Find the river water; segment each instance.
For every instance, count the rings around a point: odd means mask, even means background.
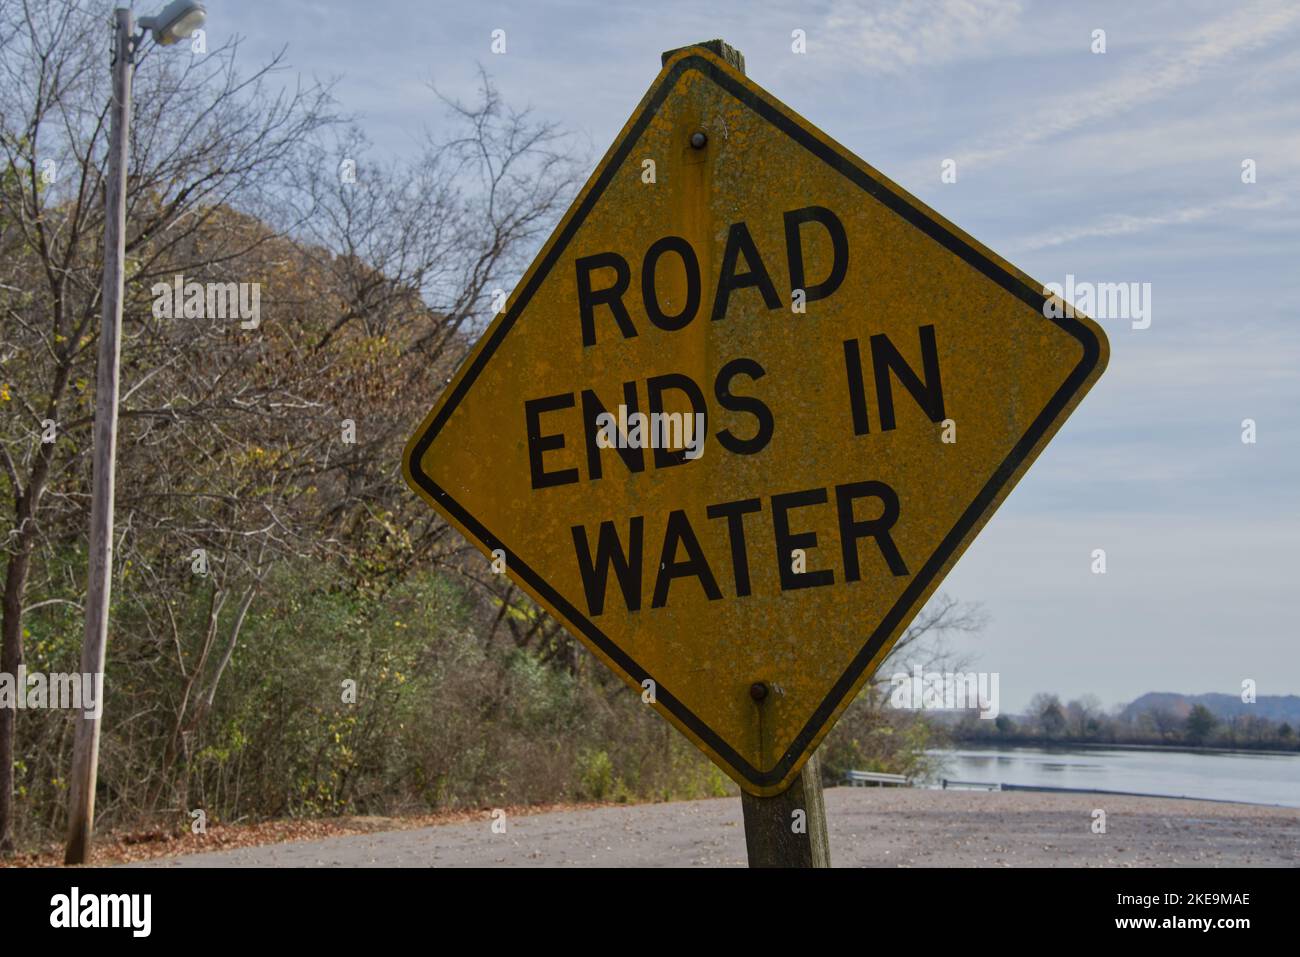
[[[1011,748],[942,750],[929,753],[942,761],[942,768],[926,783],[938,786],[940,777],[962,781],[1130,792],[1300,807],[1300,754],[1273,755],[1244,752],[1207,753],[1161,749]]]

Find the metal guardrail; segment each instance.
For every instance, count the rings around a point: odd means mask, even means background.
[[[850,770],[845,772],[844,783],[850,786],[906,786],[910,783],[906,775]]]

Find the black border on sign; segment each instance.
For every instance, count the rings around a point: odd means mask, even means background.
[[[692,55],[677,61],[610,155],[602,172],[500,324],[493,331],[408,457],[409,473],[424,490],[490,549],[503,549],[509,568],[545,598],[637,684],[652,676],[426,474],[419,467],[425,452],[501,343],[626,158],[637,140],[684,72],[694,68],[880,202],[1042,315],[1047,297],[930,218],[793,121],[789,117],[703,57]],[[656,685],[656,698],[680,721],[755,786],[766,787],[780,782],[842,701],[910,607],[924,591],[1095,368],[1101,355],[1100,343],[1088,326],[1072,317],[1044,317],[1081,342],[1084,353],[1081,360],[914,578],[773,768],[765,771],[755,768],[663,686]]]

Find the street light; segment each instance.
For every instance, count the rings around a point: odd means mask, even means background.
[[[167,47],[191,35],[206,21],[206,8],[195,0],[173,0],[158,16],[140,18],[141,33],[136,33],[133,12],[127,7],[116,8],[112,57],[112,92],[105,187],[104,268],[102,282],[102,316],[96,382],[96,409],[94,421],[94,457],[86,615],[81,664],[82,674],[103,674],[111,583],[116,437],[119,394],[119,366],[125,251],[126,170],[134,57],[147,29],[157,44]],[[79,864],[88,860],[93,824],[101,707],[95,717],[80,716],[75,728],[65,864]]]
[[[142,17],[139,22],[141,29],[151,31],[155,42],[163,46],[169,46],[189,37],[206,21],[206,10],[202,3],[191,0],[173,0],[161,13],[152,17]]]

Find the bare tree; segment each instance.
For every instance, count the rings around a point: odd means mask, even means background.
[[[555,128],[505,106],[485,76],[474,103],[442,98],[449,118],[408,160],[372,161],[363,135],[336,120],[327,88],[280,83],[283,52],[247,75],[238,71],[238,40],[204,54],[139,57],[129,170],[115,606],[140,631],[124,644],[147,682],[108,687],[122,714],[106,724],[106,757],[158,743],[152,758],[101,775],[101,813],[187,804],[192,759],[262,592],[285,563],[323,560],[346,570],[357,589],[381,591],[418,563],[431,561],[472,578],[482,562],[406,490],[398,475],[402,444],[577,188],[576,171]],[[14,674],[25,659],[24,620],[77,614],[85,578],[75,559],[84,539],[102,250],[108,24],[95,5],[79,0],[0,0],[0,410],[0,549],[5,557],[0,669]],[[256,329],[157,313],[160,291],[177,282],[257,284],[263,311]],[[577,667],[576,647],[557,624],[516,592],[496,601],[485,592],[484,613],[500,617],[514,644]],[[0,709],[0,849],[12,849],[17,726],[13,709]],[[41,779],[52,780],[66,760],[66,722],[50,720],[40,728]]]
[[[104,161],[109,77],[105,42],[106,24],[97,5],[68,0],[0,4],[0,100],[0,264],[3,400],[7,409],[0,430],[0,465],[4,479],[0,537],[5,557],[0,669],[13,674],[24,660],[23,621],[31,571],[39,546],[80,539],[78,514],[87,504],[81,492],[91,425],[90,392],[96,349],[102,255]],[[280,92],[267,80],[280,58],[244,76],[236,68],[237,40],[203,55],[139,58],[128,182],[127,240],[128,284],[135,286],[200,264],[230,260],[249,251],[248,236],[216,237],[200,252],[193,242],[223,206],[243,199],[252,203],[295,169],[302,143],[329,121],[328,91],[319,86]],[[0,708],[0,850],[11,850],[15,711]],[[126,396],[146,373],[128,358],[123,364]],[[127,333],[126,352],[145,332],[138,324]],[[153,415],[155,410],[127,409],[123,415]]]
[[[1091,735],[1098,725],[1098,720],[1104,713],[1104,706],[1097,696],[1090,694],[1085,694],[1079,698],[1070,701],[1064,706],[1070,732],[1078,738],[1085,738]]]
[[[941,592],[931,599],[904,631],[868,687],[868,693],[877,703],[890,687],[893,673],[919,665],[923,671],[955,671],[966,667],[971,657],[970,652],[956,652],[951,645],[955,639],[980,633],[989,624],[989,615],[979,603],[961,601]]]
[[[1161,741],[1168,740],[1177,736],[1181,732],[1186,719],[1168,708],[1154,708],[1144,713],[1143,717],[1155,731]]]

